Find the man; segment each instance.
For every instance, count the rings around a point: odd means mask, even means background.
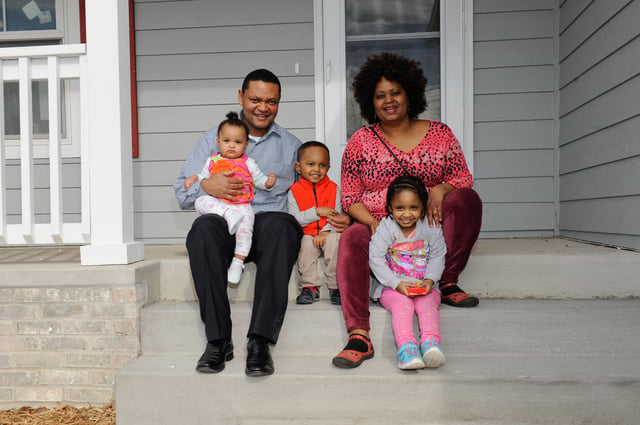
[[[249,127],[250,138],[246,154],[255,160],[264,173],[273,172],[278,179],[271,191],[256,190],[252,206],[256,212],[252,247],[246,261],[254,261],[257,267],[254,298],[251,320],[247,335],[248,341],[245,373],[249,376],[261,376],[273,374],[274,368],[269,346],[276,343],[285,314],[288,300],[288,281],[299,250],[302,231],[295,218],[287,213],[287,191],[296,178],[294,165],[300,140],[274,122],[277,114],[281,95],[281,86],[277,77],[269,70],[259,69],[247,74],[237,98],[242,109],[241,118]],[[208,343],[196,367],[199,372],[212,373],[223,371],[226,361],[233,359],[233,349],[229,299],[227,295],[227,270],[233,258],[235,237],[229,233],[225,219],[213,214],[199,216],[194,222],[186,240],[192,274]],[[241,193],[244,184],[242,180],[228,177],[232,171],[215,174],[186,190],[183,184],[185,178],[200,171],[207,158],[217,151],[216,140],[217,128],[213,128],[202,135],[189,155],[178,178],[173,182],[176,195],[181,209],[192,209],[196,198],[206,193],[218,198],[232,200]]]

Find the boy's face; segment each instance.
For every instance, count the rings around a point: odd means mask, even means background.
[[[217,139],[218,148],[223,157],[230,159],[238,158],[242,156],[246,147],[247,147],[248,142],[246,133],[243,127],[231,125],[228,124],[223,126]]]
[[[330,167],[329,156],[327,152],[324,148],[316,146],[305,148],[299,161],[295,163],[295,168],[302,178],[312,183],[317,183],[325,178]]]

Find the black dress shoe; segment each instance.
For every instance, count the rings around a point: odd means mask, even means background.
[[[274,373],[274,368],[272,358],[270,352],[269,342],[265,339],[261,337],[250,337],[247,347],[247,356],[245,373],[248,376],[256,377],[270,375]]]
[[[208,342],[204,352],[198,361],[196,369],[198,372],[207,373],[216,373],[222,371],[225,367],[225,361],[233,360],[233,344],[231,339],[222,339],[211,342]]]

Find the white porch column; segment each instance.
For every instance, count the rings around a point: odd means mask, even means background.
[[[133,240],[132,147],[129,42],[129,21],[128,2],[120,0],[86,1],[87,54],[88,78],[88,105],[81,106],[88,114],[88,131],[90,150],[91,244],[81,247],[81,263],[85,265],[126,264],[142,260],[144,256],[144,245]]]

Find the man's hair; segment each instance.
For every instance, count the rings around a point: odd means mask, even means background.
[[[327,153],[329,159],[330,161],[330,152],[328,148],[324,143],[317,141],[308,141],[304,143],[298,148],[297,155],[297,161],[299,162],[301,159],[304,152],[307,148],[314,147],[320,147],[324,149]]]
[[[243,81],[241,89],[243,94],[248,87],[251,81],[261,81],[276,84],[278,88],[279,93],[281,93],[281,85],[279,80],[277,76],[272,72],[266,69],[257,69],[247,74]]]

